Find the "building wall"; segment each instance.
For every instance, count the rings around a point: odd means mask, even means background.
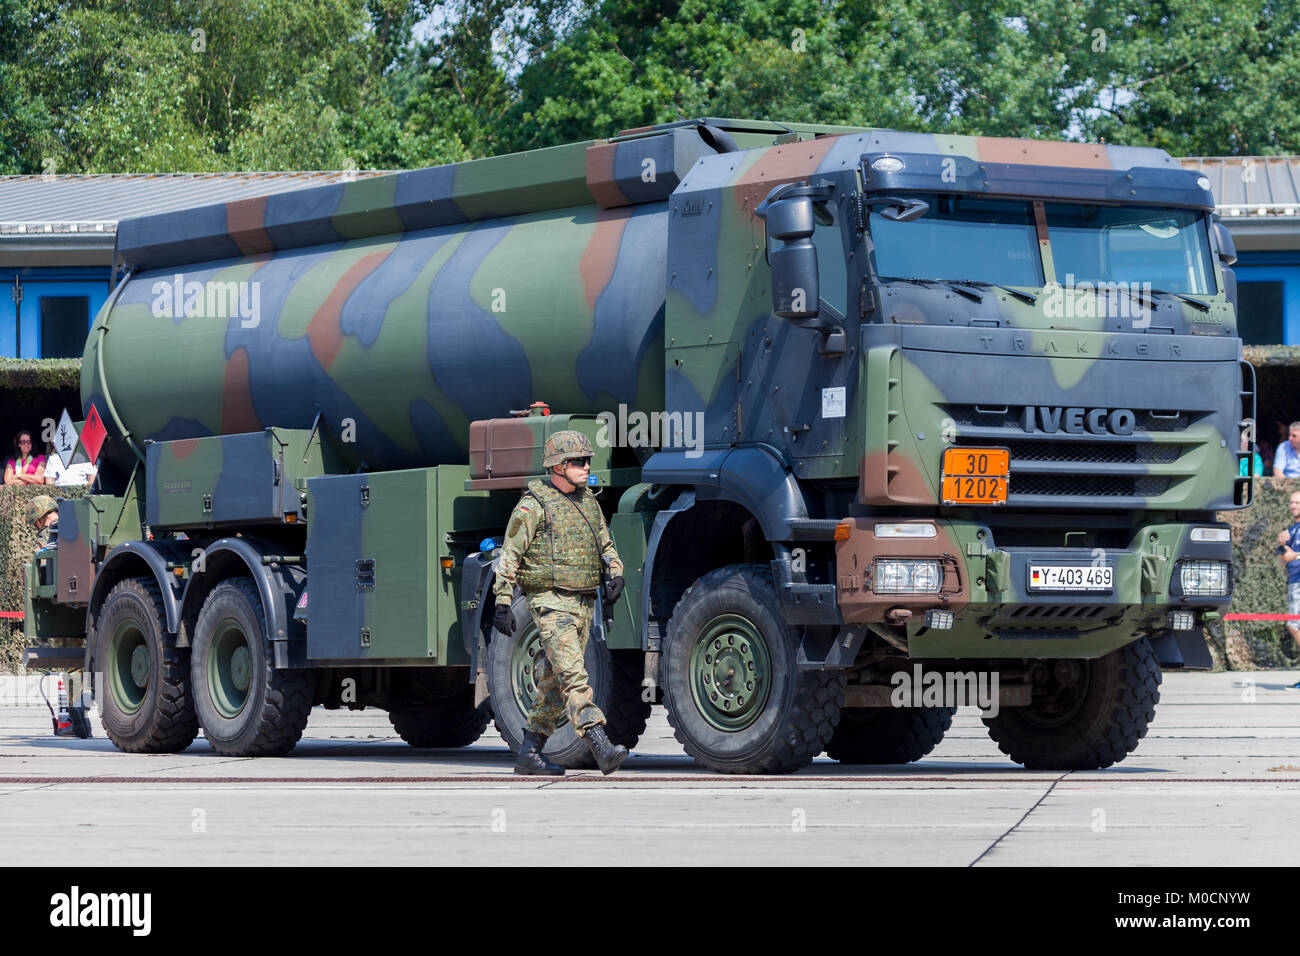
[[[105,267],[22,268],[18,269],[0,267],[0,357],[25,358],[80,357],[91,322],[109,295],[109,269]],[[21,303],[14,300],[15,281],[21,288]]]
[[[1235,268],[1239,285],[1240,327],[1244,344],[1300,344],[1300,248],[1289,250],[1241,252]],[[1300,235],[1296,245],[1300,247]]]

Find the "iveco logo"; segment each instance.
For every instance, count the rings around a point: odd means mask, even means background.
[[[687,198],[682,201],[680,208],[682,216],[694,216],[702,214],[704,210],[703,200],[697,197],[693,198]]]
[[[1128,409],[1027,406],[1023,409],[1021,420],[1023,431],[1031,433],[1035,432],[1054,433],[1062,431],[1071,434],[1104,434],[1129,435],[1135,431],[1135,413]]]

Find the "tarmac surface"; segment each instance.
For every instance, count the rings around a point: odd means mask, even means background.
[[[201,738],[182,754],[161,756],[120,754],[104,736],[96,714],[92,740],[54,738],[43,707],[0,707],[0,865],[268,865],[549,864],[592,860],[607,864],[753,864],[1019,866],[1290,865],[1300,851],[1300,691],[1286,689],[1297,673],[1166,674],[1156,718],[1136,753],[1108,770],[1070,773],[1026,771],[998,752],[974,709],[960,709],[948,735],[930,756],[906,766],[846,766],[823,756],[797,775],[762,777],[716,775],[694,763],[675,741],[662,708],[656,707],[642,742],[617,775],[572,770],[561,779],[511,776],[512,757],[493,728],[468,749],[416,750],[399,740],[382,711],[314,711],[304,738],[286,758],[232,759],[215,754]]]

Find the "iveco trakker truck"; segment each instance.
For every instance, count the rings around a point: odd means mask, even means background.
[[[30,567],[29,638],[81,638],[106,733],[123,751],[181,751],[202,731],[222,755],[285,754],[299,738],[313,706],[386,708],[399,735],[417,748],[469,745],[491,721],[517,747],[541,648],[521,597],[513,637],[492,631],[491,581],[505,522],[555,429],[582,429],[597,448],[591,478],[627,570],[627,588],[591,641],[587,665],[613,740],[634,746],[652,706],[662,704],[684,750],[713,770],[742,773],[795,771],[823,753],[849,763],[917,760],[940,742],[957,702],[981,703],[990,735],[1013,760],[1034,768],[1104,768],[1134,750],[1153,717],[1162,668],[1209,664],[1201,629],[1230,600],[1230,534],[1215,512],[1249,504],[1251,480],[1237,477],[1242,434],[1253,415],[1253,381],[1235,330],[1231,242],[1214,217],[1209,182],[1155,149],[704,118],[629,131],[610,138],[127,220],[116,235],[121,279],[95,321],[83,356],[82,407],[108,430],[96,493],[60,503],[60,541]],[[547,754],[574,765],[584,753],[569,728],[551,737]]]

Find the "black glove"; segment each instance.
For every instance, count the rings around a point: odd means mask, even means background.
[[[619,599],[624,589],[625,584],[623,576],[616,576],[611,579],[607,587],[605,596],[607,604],[612,606]]]
[[[514,632],[514,622],[510,604],[498,604],[494,612],[493,625],[495,629],[504,635],[508,636],[512,636]]]

